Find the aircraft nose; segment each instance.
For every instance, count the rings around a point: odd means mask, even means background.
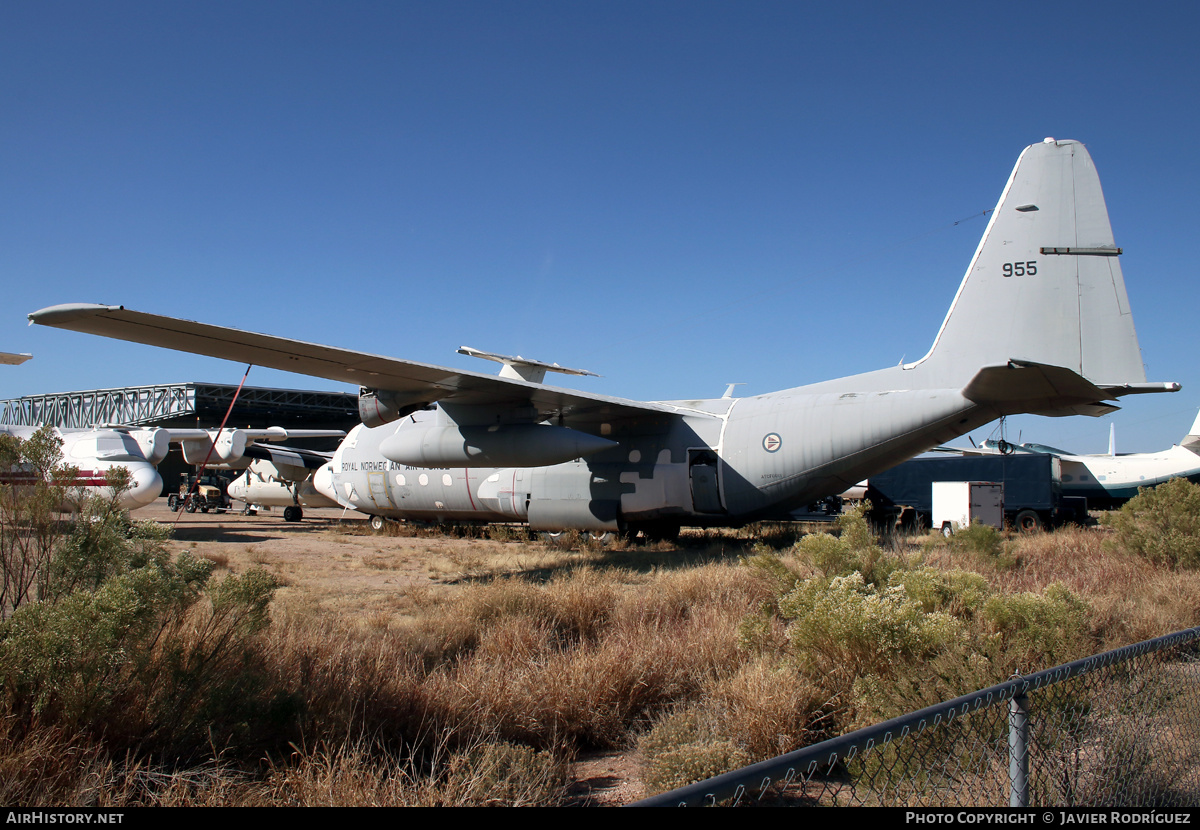
[[[331,463],[326,463],[316,470],[312,478],[312,485],[317,492],[336,503],[341,503],[338,498],[333,480],[333,469]]]
[[[161,476],[152,465],[129,465],[130,475],[130,486],[121,499],[121,506],[130,510],[139,508],[150,504],[161,495],[163,483]]]
[[[247,479],[247,475],[243,474],[228,485],[227,492],[230,498],[240,501],[246,501],[246,495],[248,487]]]

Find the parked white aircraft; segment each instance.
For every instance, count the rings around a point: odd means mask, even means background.
[[[125,467],[130,473],[129,488],[120,496],[120,506],[130,510],[146,506],[162,495],[163,483],[156,466],[166,457],[170,443],[181,443],[186,461],[191,464],[202,464],[208,458],[210,468],[239,469],[249,466],[252,456],[263,451],[258,442],[283,441],[291,438],[341,436],[343,431],[313,430],[286,430],[282,428],[209,430],[180,428],[97,427],[92,429],[54,429],[62,444],[63,463],[77,470],[71,485],[81,493],[109,495],[106,472],[115,467]],[[0,425],[0,432],[27,440],[38,428]],[[18,470],[0,474],[1,483],[24,483],[28,476]],[[65,504],[63,509],[77,509],[77,504]]]
[[[120,498],[120,507],[134,509],[145,506],[161,495],[163,482],[155,466],[165,457],[169,446],[160,430],[97,429],[54,429],[62,442],[63,464],[75,468],[76,474],[69,484],[78,494],[110,494],[105,474],[114,467],[124,467],[130,472],[129,487]],[[38,427],[0,426],[0,432],[25,440],[32,436]],[[27,484],[28,474],[17,469],[0,473],[0,482],[11,484]],[[62,505],[63,510],[78,510],[77,501]]]
[[[1109,452],[1105,454],[1078,455],[1053,447],[1036,443],[1013,444],[1001,441],[984,441],[978,450],[959,450],[967,455],[982,452],[1011,453],[1037,453],[1053,455],[1060,459],[1063,495],[1087,497],[1089,507],[1102,509],[1117,507],[1137,495],[1139,488],[1156,486],[1173,478],[1186,478],[1193,482],[1200,482],[1200,412],[1189,431],[1179,444],[1158,452],[1119,454],[1115,452],[1115,440],[1110,432]]]
[[[337,502],[319,493],[313,486],[312,474],[315,469],[328,463],[332,454],[272,447],[266,449],[270,458],[255,458],[243,474],[228,485],[227,494],[232,499],[244,502],[248,508],[267,507],[284,507],[283,518],[288,522],[300,521],[303,517],[303,508],[340,507]]]
[[[739,525],[753,520],[788,517],[790,512],[1009,413],[1101,415],[1116,409],[1108,402],[1131,393],[1176,391],[1178,383],[1147,383],[1098,175],[1083,144],[1049,138],[1022,152],[929,353],[918,361],[860,375],[753,397],[646,403],[544,385],[540,373],[556,366],[507,357],[500,378],[126,310],[121,306],[68,304],[31,313],[32,322],[359,384],[362,420],[313,482],[321,493],[377,517],[528,522],[533,528],[673,534],[682,525]]]

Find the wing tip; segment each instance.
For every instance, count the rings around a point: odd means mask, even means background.
[[[89,303],[67,303],[48,307],[32,312],[27,315],[30,324],[38,324],[52,326],[67,324],[82,318],[95,315],[101,312],[111,312],[125,310],[123,305],[109,305]]]

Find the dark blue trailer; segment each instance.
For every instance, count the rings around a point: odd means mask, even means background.
[[[928,528],[932,508],[932,484],[936,481],[971,481],[1004,483],[1004,511],[1006,524],[1019,529],[1028,530],[1075,521],[1086,521],[1086,500],[1062,496],[1060,460],[1055,456],[1026,454],[998,455],[942,456],[912,459],[868,480],[866,495],[872,506],[872,516],[877,523],[890,527]]]

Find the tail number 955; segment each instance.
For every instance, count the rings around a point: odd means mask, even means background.
[[[1027,262],[1004,263],[1002,267],[1002,273],[1004,277],[1008,277],[1033,276],[1037,274],[1037,261],[1025,261]]]

